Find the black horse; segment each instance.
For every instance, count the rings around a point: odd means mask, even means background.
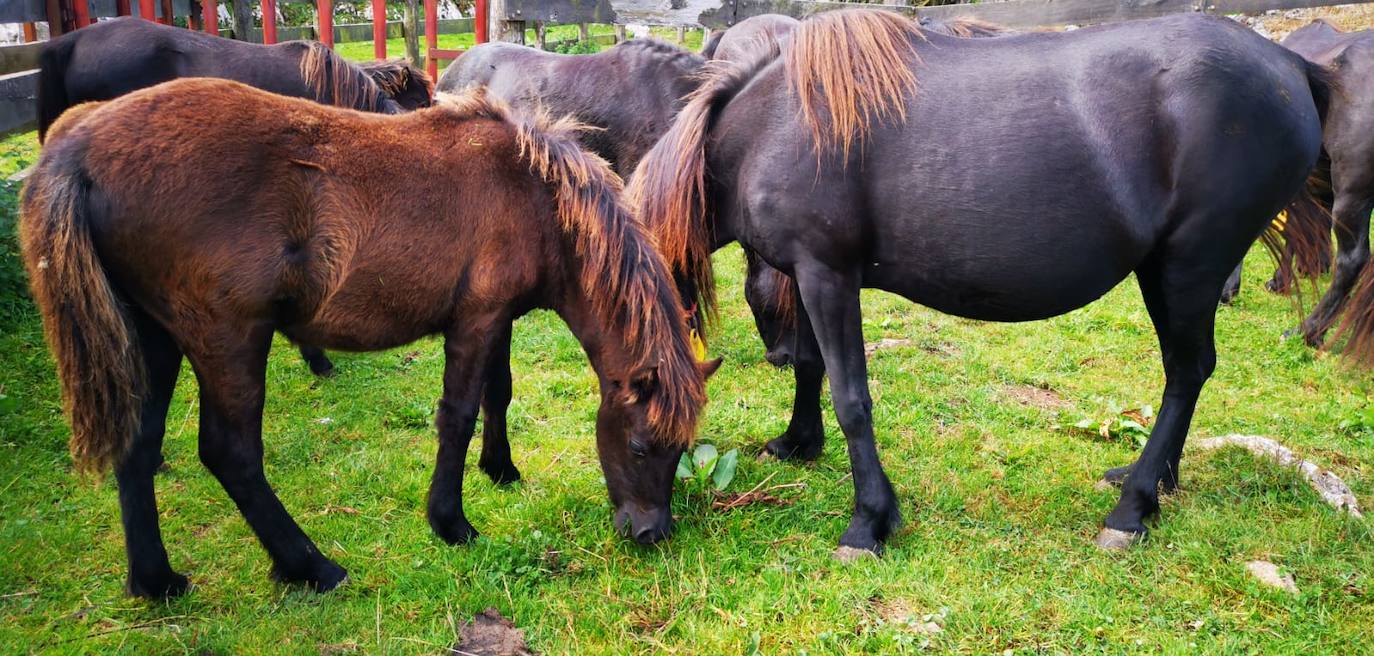
[[[924,31],[912,20],[884,11],[846,9],[803,20],[778,55],[711,76],[631,179],[631,198],[692,298],[710,309],[712,250],[736,240],[798,282],[796,349],[819,353],[830,378],[835,410],[849,449],[855,493],[854,513],[841,547],[876,551],[901,520],[896,497],[876,454],[859,307],[860,287],[882,288],[944,312],[981,320],[1024,321],[1051,317],[1087,305],[1134,272],[1162,346],[1166,385],[1158,419],[1097,542],[1118,549],[1146,535],[1145,518],[1158,512],[1160,486],[1174,488],[1184,441],[1200,389],[1215,367],[1214,317],[1224,280],[1276,214],[1299,193],[1321,150],[1321,121],[1328,85],[1320,68],[1225,18],[1185,15],[1056,33],[1031,33],[992,39],[960,39]],[[798,403],[789,432],[766,448],[779,457],[815,458],[822,446],[818,397],[822,371],[799,371]]]
[[[81,102],[107,100],[180,77],[209,77],[231,79],[271,92],[372,112],[394,113],[429,105],[432,85],[425,74],[397,59],[371,63],[367,68],[349,63],[321,44],[307,41],[293,41],[267,46],[242,42],[135,18],[117,18],[77,30],[45,43],[41,51],[38,90],[38,127],[40,140],[45,139],[48,128],[64,110]]]
[[[627,177],[638,162],[668,128],[685,102],[684,98],[698,86],[698,76],[706,60],[702,56],[654,39],[633,39],[599,53],[583,55],[562,55],[513,44],[497,42],[482,44],[467,51],[442,74],[437,84],[438,91],[456,92],[473,85],[486,86],[491,94],[520,109],[542,108],[553,115],[569,115],[594,128],[580,139],[586,147],[605,158],[622,177]]]
[[[38,130],[40,142],[45,139],[49,127],[65,110],[82,102],[109,100],[137,90],[182,77],[206,77],[230,79],[282,95],[312,99],[322,103],[367,111],[394,114],[431,105],[433,85],[425,73],[400,59],[382,60],[355,66],[316,41],[291,41],[269,46],[241,42],[134,18],[117,18],[77,30],[45,43],[41,51],[38,90]],[[321,349],[301,346],[300,352],[313,373],[326,377],[333,372],[333,364]]]

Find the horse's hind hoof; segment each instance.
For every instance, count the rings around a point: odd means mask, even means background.
[[[517,468],[511,463],[507,463],[498,466],[494,465],[487,465],[479,462],[479,468],[491,479],[493,483],[499,486],[508,486],[521,480],[521,475]]]
[[[318,363],[312,362],[308,364],[311,371],[315,376],[323,378],[329,378],[333,377],[335,370],[334,366],[331,361],[326,360],[322,363]]]
[[[1099,487],[1103,484],[1114,487],[1120,487],[1125,481],[1131,472],[1133,465],[1129,465],[1120,467],[1111,468],[1104,473],[1102,478],[1099,482]]]
[[[323,593],[328,592],[346,583],[348,579],[346,570],[332,561],[321,557],[321,561],[315,564],[312,571],[308,573],[286,573],[274,567],[272,574],[273,579],[284,584],[301,584],[317,593]]]
[[[1095,541],[1098,547],[1106,551],[1124,551],[1145,539],[1146,533],[1126,531],[1104,527],[1099,533]]]
[[[819,458],[822,452],[823,440],[817,440],[802,442],[785,434],[768,442],[759,456],[761,460],[770,457],[785,461],[790,460],[805,462],[812,462]]]
[[[841,545],[832,553],[835,559],[844,564],[850,564],[860,560],[876,560],[880,554],[874,549],[865,549]]]
[[[169,570],[165,574],[155,577],[143,577],[136,579],[131,576],[126,584],[126,590],[132,596],[145,599],[159,600],[177,597],[186,594],[192,587],[189,581],[185,576]]]

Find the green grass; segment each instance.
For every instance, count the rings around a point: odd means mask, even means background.
[[[0,335],[0,525],[0,650],[84,653],[435,653],[453,642],[455,625],[490,606],[523,627],[535,649],[548,654],[635,653],[770,654],[910,653],[921,649],[974,653],[1353,653],[1374,645],[1374,530],[1325,506],[1297,475],[1234,450],[1185,456],[1182,491],[1167,499],[1150,541],[1124,555],[1099,552],[1090,541],[1116,497],[1092,487],[1104,468],[1131,461],[1136,447],[1061,428],[1111,405],[1157,404],[1163,383],[1154,335],[1134,284],[1126,283],[1089,308],[1033,325],[985,324],[948,317],[881,293],[865,293],[865,335],[912,340],[872,356],[871,375],[878,442],[907,520],[881,560],[842,566],[830,554],[847,522],[851,491],[842,440],[829,413],[827,451],[812,467],[742,459],[735,489],[801,482],[777,493],[791,504],[716,512],[703,491],[675,495],[678,534],[657,548],[638,548],[615,535],[594,449],[595,379],[567,329],[547,312],[520,321],[514,337],[516,398],[510,412],[513,453],[526,479],[511,489],[496,489],[475,467],[477,444],[470,454],[466,511],[484,536],[469,546],[447,547],[431,534],[424,517],[424,496],[436,446],[429,411],[440,392],[442,354],[435,339],[376,354],[337,354],[337,378],[316,381],[284,341],[271,356],[265,426],[268,474],[287,506],[325,553],[350,569],[350,585],[321,596],[269,582],[268,560],[226,494],[196,460],[195,378],[184,372],[168,421],[167,470],[156,479],[170,561],[199,586],[188,596],[163,604],[123,597],[124,556],[113,483],[72,474],[52,364],[30,307]],[[1277,336],[1296,320],[1292,304],[1260,290],[1270,266],[1256,250],[1237,306],[1219,310],[1219,366],[1199,405],[1193,435],[1270,434],[1345,478],[1367,509],[1374,508],[1374,441],[1367,376]],[[767,365],[742,299],[740,252],[733,246],[718,254],[724,321],[710,349],[727,361],[712,383],[701,440],[752,454],[786,425],[792,377]],[[1300,595],[1267,590],[1246,575],[1244,561],[1270,559],[1295,575]],[[919,614],[943,613],[943,632],[918,636],[884,610],[904,606]],[[1029,385],[1054,390],[1068,406],[1062,412],[1019,404],[1007,390]]]
[[[346,58],[359,61],[373,59],[373,44],[370,40],[335,44],[335,50]],[[439,34],[438,43],[440,49],[464,49],[473,47],[476,38],[473,33]],[[556,42],[575,40],[579,36],[576,25],[557,25],[547,28],[546,39],[551,45]],[[688,30],[683,47],[695,51],[700,50],[702,43],[702,32],[698,30]],[[401,57],[405,55],[404,42],[400,37],[387,40],[387,57]],[[589,27],[593,38],[615,35],[612,25],[594,24]],[[668,28],[654,28],[652,32],[654,37],[671,42],[676,40],[676,31]],[[531,29],[526,31],[526,42],[532,45],[536,43],[536,33]],[[610,46],[603,40],[593,40],[594,47],[599,50]],[[424,41],[421,37],[420,48],[422,58],[425,51]],[[442,59],[439,63],[442,70],[449,62]]]

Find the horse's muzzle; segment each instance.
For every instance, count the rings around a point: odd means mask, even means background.
[[[633,538],[637,543],[644,545],[651,545],[670,536],[673,529],[673,520],[671,514],[667,508],[659,508],[644,510],[634,508],[624,507],[617,510],[615,517],[615,525],[622,535]]]

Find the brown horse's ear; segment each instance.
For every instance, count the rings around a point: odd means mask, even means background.
[[[723,362],[723,357],[719,357],[713,360],[702,362],[698,362],[697,366],[703,377],[703,379],[708,379],[719,369]]]
[[[627,403],[634,404],[647,401],[657,390],[659,386],[659,374],[657,365],[644,367],[633,373],[628,378],[625,393]]]

